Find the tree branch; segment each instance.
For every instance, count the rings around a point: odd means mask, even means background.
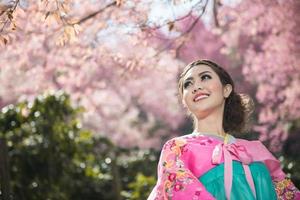
[[[8,22],[8,21],[12,21],[13,17],[13,13],[16,9],[19,3],[19,0],[16,0],[15,4],[12,6],[11,6],[12,8],[7,9],[9,10],[3,11],[2,10],[1,15],[5,13],[7,13],[7,18],[3,24],[3,25],[0,31],[0,35],[2,33],[5,27]]]
[[[83,23],[89,19],[93,18],[94,17],[100,13],[102,12],[109,7],[116,5],[117,5],[117,1],[115,1],[111,3],[106,5],[106,6],[92,13],[91,13],[88,15],[79,20],[78,22],[72,24],[79,24]]]
[[[219,0],[214,0],[213,3],[213,14],[214,22],[216,27],[219,27],[219,22],[217,17],[218,15],[218,8]]]
[[[194,28],[199,20],[203,15],[206,9],[208,2],[208,0],[206,0],[205,5],[203,7],[202,11],[199,15],[193,22],[191,26],[185,31],[177,37],[172,40],[171,41],[171,42],[161,49],[154,55],[154,57],[158,55],[162,52],[171,47],[172,44],[177,40],[185,36],[186,35],[188,35]],[[185,41],[182,41],[178,46],[176,49],[176,56],[178,56],[178,52],[183,45],[184,45]],[[192,10],[190,11],[188,17],[192,12]],[[187,17],[186,15],[185,17]]]

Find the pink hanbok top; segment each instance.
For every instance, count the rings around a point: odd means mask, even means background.
[[[147,200],[194,200],[198,199],[205,200],[211,200],[216,199],[212,194],[207,191],[204,185],[200,182],[199,178],[204,174],[218,165],[224,163],[224,185],[226,193],[226,199],[230,199],[230,193],[232,185],[232,175],[233,177],[232,163],[234,160],[242,163],[245,173],[246,179],[255,195],[255,189],[252,177],[248,165],[253,162],[258,161],[263,162],[269,171],[275,188],[278,199],[300,199],[300,194],[298,190],[282,170],[280,166],[280,162],[273,156],[259,140],[251,141],[236,138],[228,134],[224,138],[216,135],[198,134],[193,133],[191,134],[178,137],[168,140],[163,146],[159,160],[157,173],[158,177],[156,184]]]

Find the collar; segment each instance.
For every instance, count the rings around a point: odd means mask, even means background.
[[[201,132],[194,132],[190,135],[199,136],[213,137],[212,138],[222,141],[225,144],[231,144],[235,142],[236,140],[236,138],[230,134],[228,133],[225,134],[225,136],[223,136],[215,134],[207,133],[203,132],[199,133]]]

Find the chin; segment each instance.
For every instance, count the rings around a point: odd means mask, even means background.
[[[211,112],[197,112],[199,113],[194,113],[194,115],[198,118],[196,119],[201,119],[205,118],[210,115]]]
[[[215,110],[218,109],[219,106],[197,106],[199,107],[194,107],[193,111],[192,109],[194,115],[195,114],[196,116],[200,115],[198,116],[202,115],[206,116],[211,113]]]
[[[210,107],[200,107],[202,108],[197,107],[193,109],[193,113],[196,114],[207,113],[211,112],[212,108]]]

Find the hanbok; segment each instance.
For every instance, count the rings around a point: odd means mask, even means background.
[[[157,182],[150,195],[147,200],[211,200],[215,199],[220,200],[265,200],[288,199],[300,199],[300,192],[282,170],[279,162],[260,141],[256,140],[252,141],[236,138],[229,134],[224,137],[208,134],[193,133],[171,139],[166,142],[162,149],[158,165],[157,174]]]

